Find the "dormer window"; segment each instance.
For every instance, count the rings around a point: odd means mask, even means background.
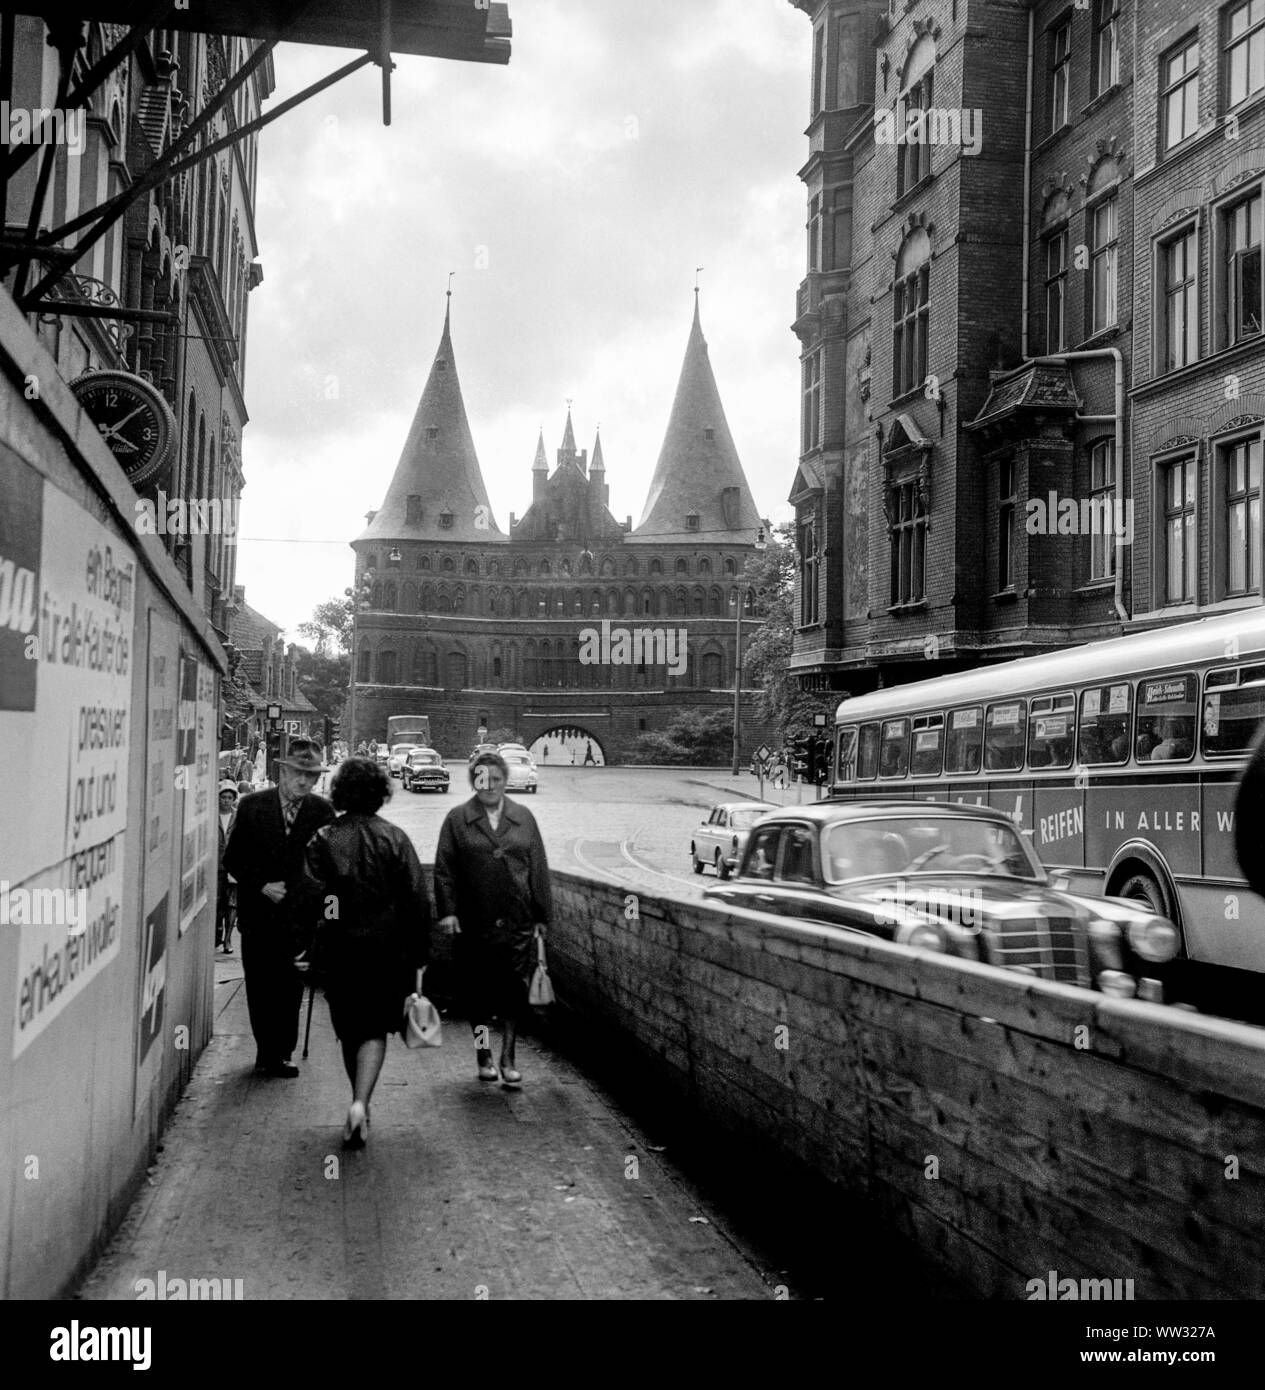
[[[406,524],[413,525],[419,524],[422,520],[422,499],[420,495],[409,495],[406,500]]]
[[[439,426],[432,425],[427,427],[426,432],[428,439],[433,440],[438,438],[440,431]]]
[[[454,524],[455,518],[453,513],[449,511],[440,513],[439,520],[440,529],[448,530],[452,529]]]
[[[698,531],[700,527],[700,516],[696,513],[691,513],[686,515],[686,529],[690,531]]]
[[[707,441],[714,441],[715,437],[715,429],[711,427],[704,428],[704,436]]]
[[[431,571],[431,560],[429,556],[422,555],[418,560],[417,568],[421,571]]]

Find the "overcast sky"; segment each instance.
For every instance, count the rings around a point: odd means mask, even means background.
[[[542,425],[552,467],[571,397],[579,447],[590,450],[600,422],[614,516],[639,521],[667,422],[692,316],[695,266],[701,266],[703,326],[731,428],[761,514],[784,520],[797,459],[799,350],[789,327],[804,266],[805,192],[795,173],[805,160],[811,30],[805,15],[779,0],[511,0],[514,51],[508,68],[399,56],[393,79],[393,125],[382,126],[379,69],[370,66],[284,116],[261,135],[257,228],[264,281],[250,296],[241,552],[237,572],[250,604],[284,627],[291,640],[314,606],[352,583],[351,541],[383,499],[439,342],[448,272],[455,269],[452,336],[471,429],[499,526],[528,509],[537,432]],[[349,60],[350,51],[281,45],[275,55],[277,90],[270,107]]]

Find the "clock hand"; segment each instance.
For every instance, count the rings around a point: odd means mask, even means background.
[[[119,430],[137,415],[142,413],[147,407],[143,404],[135,409],[122,419],[111,425],[107,425],[102,428],[103,437],[108,439],[109,436],[117,434]]]

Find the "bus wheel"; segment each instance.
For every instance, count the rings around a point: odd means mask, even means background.
[[[1173,909],[1163,888],[1152,874],[1140,869],[1124,879],[1112,895],[1121,897],[1147,905],[1155,914],[1173,918]]]

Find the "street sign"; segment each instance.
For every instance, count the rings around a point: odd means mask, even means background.
[[[285,732],[290,735],[296,736],[301,733],[301,720],[286,720],[284,724]]]
[[[828,716],[824,713],[818,713],[814,715],[814,726],[818,728],[823,728],[827,726],[828,720]]]
[[[772,755],[772,750],[766,745],[762,744],[755,752],[756,759],[763,763],[767,763],[770,759]]]

